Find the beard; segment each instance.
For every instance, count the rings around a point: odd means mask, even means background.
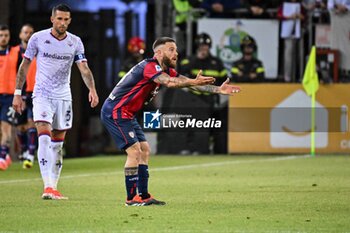
[[[0,47],[4,49],[9,45],[9,43],[4,41],[2,42],[0,42]]]
[[[176,66],[176,62],[173,62],[170,58],[165,56],[163,59],[163,64],[167,67],[171,68],[175,68]]]
[[[56,33],[60,35],[61,35],[65,34],[66,30],[66,28],[64,27],[57,27],[59,28],[55,28]]]

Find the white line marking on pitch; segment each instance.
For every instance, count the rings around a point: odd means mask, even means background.
[[[267,162],[280,161],[297,159],[302,158],[306,158],[311,157],[308,155],[294,155],[290,156],[286,156],[276,157],[265,159],[245,160],[217,162],[211,163],[198,164],[184,165],[167,167],[157,168],[150,169],[151,172],[158,171],[169,171],[180,170],[200,168],[220,166],[236,164],[243,164],[252,163]],[[65,179],[85,177],[100,176],[106,176],[114,174],[122,174],[125,172],[123,171],[120,171],[116,172],[109,172],[95,173],[91,173],[72,175],[65,175],[61,176],[61,179]],[[0,184],[6,184],[26,182],[43,180],[40,178],[34,178],[32,179],[26,179],[8,180],[0,181]]]

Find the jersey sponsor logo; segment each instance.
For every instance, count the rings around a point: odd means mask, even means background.
[[[45,53],[44,52],[43,57],[48,58],[60,60],[70,60],[71,58],[71,56],[67,55],[61,55],[55,54]]]
[[[43,43],[47,44],[51,44],[50,40],[45,40],[45,42]]]
[[[157,72],[163,71],[162,70],[162,68],[158,65],[156,65],[155,68]]]

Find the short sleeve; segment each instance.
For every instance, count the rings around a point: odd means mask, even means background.
[[[86,57],[85,56],[85,51],[84,46],[80,38],[78,36],[77,41],[75,56],[74,61],[77,62],[87,61]]]
[[[175,69],[171,68],[169,70],[169,76],[174,77],[178,77],[179,75],[177,71]]]
[[[145,79],[151,80],[155,79],[157,77],[163,72],[161,67],[157,64],[152,62],[153,63],[149,63],[145,66],[143,74]]]
[[[37,54],[38,52],[38,38],[35,33],[30,39],[29,39],[27,48],[24,54],[24,57],[28,59],[33,60]]]

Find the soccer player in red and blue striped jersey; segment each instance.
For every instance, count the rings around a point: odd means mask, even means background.
[[[105,101],[101,111],[101,119],[104,124],[119,148],[125,150],[127,154],[125,166],[125,180],[127,196],[126,205],[131,206],[158,205],[163,205],[166,203],[155,199],[148,193],[148,163],[150,155],[150,147],[146,140],[142,129],[135,119],[135,114],[157,94],[160,85],[172,88],[181,88],[188,87],[199,91],[223,94],[232,94],[240,91],[239,87],[228,84],[228,80],[220,86],[211,85],[216,80],[212,77],[201,76],[201,70],[195,79],[191,79],[177,73],[175,69],[178,57],[177,47],[174,39],[167,37],[161,37],[155,41],[153,45],[154,57],[149,59],[145,59],[133,67],[119,82]]]

